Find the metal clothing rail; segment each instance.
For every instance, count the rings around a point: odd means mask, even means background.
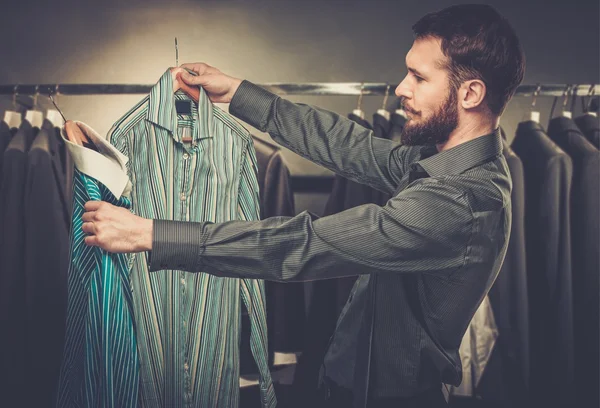
[[[63,95],[100,95],[123,94],[148,94],[154,85],[136,84],[13,84],[9,85],[0,85],[0,95],[26,95],[33,96],[37,94],[42,95],[56,94]],[[341,83],[327,82],[320,83],[278,83],[258,84],[262,87],[278,95],[386,95],[393,95],[396,85],[383,83],[361,82],[345,82]],[[538,84],[534,85],[522,85],[517,88],[516,96],[534,96],[537,90],[537,96],[553,96],[557,97],[569,95],[587,96],[600,94],[600,85],[592,84]]]

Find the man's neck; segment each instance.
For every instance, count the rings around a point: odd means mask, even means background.
[[[462,126],[457,127],[450,135],[448,139],[445,143],[436,145],[438,152],[450,149],[461,144],[482,136],[492,133],[499,125],[499,119],[492,121],[487,121],[483,122],[479,121],[475,121],[469,122]]]

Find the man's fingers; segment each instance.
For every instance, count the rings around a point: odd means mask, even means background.
[[[98,240],[96,236],[94,235],[90,236],[88,236],[84,238],[85,243],[89,246],[99,246]]]
[[[182,72],[181,77],[185,83],[189,85],[204,86],[209,82],[210,76],[211,75],[203,74],[205,75],[194,76],[190,74],[186,71]]]
[[[100,201],[89,201],[85,203],[84,208],[87,212],[94,211],[98,210],[102,204],[104,202]]]
[[[90,222],[94,221],[97,213],[95,212],[97,211],[87,211],[89,212],[85,212],[82,216],[82,221],[85,222]]]
[[[219,72],[217,69],[205,63],[185,63],[179,67],[186,68],[195,72],[200,76],[207,74],[210,74]]]
[[[84,222],[82,226],[82,228],[83,232],[94,235],[96,234],[96,230],[95,225],[93,222]]]

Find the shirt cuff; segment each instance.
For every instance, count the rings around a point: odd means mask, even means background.
[[[266,127],[266,121],[272,104],[278,97],[278,96],[248,81],[244,80],[240,85],[232,98],[229,108],[230,113],[237,117],[241,120],[264,132]]]
[[[203,223],[188,222],[167,220],[153,220],[153,236],[152,249],[149,259],[149,271],[152,272],[165,269],[198,272],[201,264],[200,260],[204,250],[204,242],[206,239]]]

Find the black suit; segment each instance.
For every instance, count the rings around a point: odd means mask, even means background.
[[[523,162],[526,190],[525,201],[526,205],[525,218],[527,270],[530,319],[530,375],[531,395],[536,406],[553,407],[571,407],[574,392],[573,351],[573,316],[570,223],[570,196],[573,168],[571,158],[551,140],[538,123],[527,121],[519,124],[512,148]]]
[[[598,149],[600,149],[600,121],[598,117],[593,116],[589,114],[585,114],[574,119],[575,122],[585,137]]]
[[[575,378],[577,386],[577,406],[599,407],[600,403],[598,396],[598,387],[600,383],[599,348],[600,343],[599,330],[600,317],[599,310],[600,261],[599,257],[600,239],[600,152],[583,136],[573,120],[565,117],[556,117],[549,122],[548,134],[553,141],[569,154],[573,162],[573,181],[571,193],[571,221],[573,290],[575,358]]]
[[[25,392],[27,373],[36,367],[27,367],[25,363],[26,353],[25,341],[26,337],[26,288],[24,268],[24,227],[25,222],[24,201],[24,194],[27,175],[27,152],[36,131],[25,121],[8,145],[3,155],[3,169],[0,196],[0,216],[2,220],[0,247],[0,325],[3,333],[0,337],[0,396],[3,406],[12,407],[21,406]]]
[[[27,173],[27,181],[25,185],[25,212],[27,216],[25,227],[25,268],[27,300],[27,353],[26,366],[36,368],[28,371],[28,382],[36,385],[36,392],[26,394],[26,406],[45,407],[54,406],[56,399],[56,391],[64,343],[67,294],[67,278],[69,255],[69,219],[65,190],[66,185],[63,164],[60,153],[62,144],[59,140],[55,130],[50,123],[46,122],[36,137],[28,154]]]
[[[522,162],[504,139],[504,149],[503,153],[509,167],[513,186],[511,194],[512,208],[512,225],[509,244],[502,268],[494,284],[488,293],[498,331],[498,337],[491,356],[476,391],[486,404],[506,408],[527,407],[529,371],[529,320],[525,242],[525,183]]]

